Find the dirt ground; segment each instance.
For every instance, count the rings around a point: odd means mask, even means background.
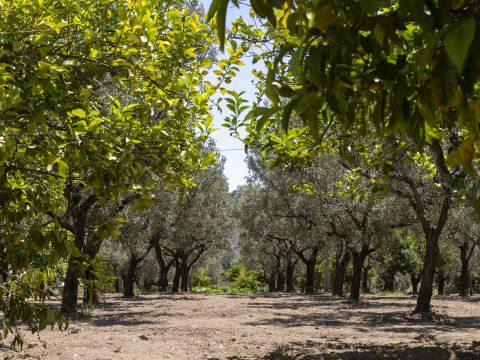
[[[416,300],[412,297],[391,297],[369,296],[359,305],[354,307],[346,301],[325,296],[277,295],[152,295],[126,300],[118,296],[110,296],[91,315],[72,322],[65,332],[45,330],[39,339],[36,335],[27,335],[24,350],[9,350],[6,346],[0,347],[0,359],[87,359],[92,360],[121,359],[319,359],[411,359],[427,360],[480,359],[480,296],[465,300],[452,297],[436,297],[433,302],[436,315],[432,321],[423,322],[420,316],[411,314]]]

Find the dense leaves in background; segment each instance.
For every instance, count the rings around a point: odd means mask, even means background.
[[[139,200],[138,209],[148,203],[149,178],[161,179],[166,184],[190,187],[189,175],[213,161],[214,156],[199,153],[211,130],[212,117],[208,113],[208,99],[216,89],[213,83],[202,81],[211,65],[207,50],[211,41],[210,32],[199,16],[174,1],[119,1],[113,0],[91,1],[30,1],[0,1],[0,258],[3,280],[0,284],[0,309],[2,313],[3,333],[16,332],[15,324],[18,319],[26,322],[34,330],[40,330],[60,319],[57,315],[41,303],[49,296],[53,275],[52,267],[60,260],[69,257],[80,259],[79,241],[85,234],[85,211],[94,204],[117,201],[122,194],[133,192],[148,200]],[[97,228],[100,237],[115,235],[119,230],[107,223]],[[33,298],[35,302],[27,304],[26,298]],[[22,340],[17,331],[15,341]]]
[[[254,127],[258,131],[273,117],[285,130],[298,127],[297,118],[301,118],[304,126],[308,127],[308,133],[296,134],[300,145],[310,148],[321,142],[325,129],[331,126],[342,128],[346,134],[351,128],[367,134],[373,128],[383,137],[393,134],[406,135],[418,145],[439,141],[442,137],[442,130],[461,127],[465,131],[461,144],[457,144],[458,151],[450,156],[450,163],[463,165],[473,174],[471,163],[479,142],[479,127],[480,103],[478,99],[478,80],[480,72],[480,62],[477,55],[480,49],[480,6],[477,1],[357,0],[340,1],[332,0],[306,1],[282,0],[275,1],[251,0],[251,6],[256,16],[265,19],[276,36],[256,38],[260,41],[269,41],[272,47],[264,57],[268,57],[264,89],[269,101],[267,106],[261,104],[248,115],[257,120]],[[228,0],[215,0],[211,4],[210,17],[216,16],[219,29],[224,24]],[[281,139],[271,145],[284,148]],[[222,42],[224,34],[223,29],[218,33]],[[305,134],[310,140],[305,145]],[[251,34],[248,27],[242,28]]]

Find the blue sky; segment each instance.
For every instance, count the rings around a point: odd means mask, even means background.
[[[228,177],[230,191],[234,190],[240,185],[245,183],[245,178],[248,174],[248,169],[245,162],[245,155],[243,143],[238,139],[231,137],[227,129],[220,126],[227,115],[228,117],[228,112],[220,113],[215,109],[213,110],[215,127],[219,128],[213,135],[219,149],[227,151],[221,151],[221,153],[226,159],[224,174]],[[251,82],[253,78],[251,71],[253,67],[248,57],[242,60],[245,64],[240,70],[238,76],[233,79],[231,83],[226,86],[229,89],[234,89],[237,91],[245,91],[245,98],[253,100],[254,88]],[[243,6],[239,9],[233,6],[230,6],[227,13],[227,27],[234,20],[241,16],[248,23],[248,7]],[[212,0],[201,0],[205,7],[207,12]],[[219,53],[218,58],[221,59],[223,55]],[[241,149],[239,150],[231,150],[233,149]]]

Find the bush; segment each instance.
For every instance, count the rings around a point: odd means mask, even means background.
[[[242,265],[238,264],[235,264],[230,266],[225,272],[225,277],[229,283],[231,283],[235,282],[238,277],[244,275],[247,271],[246,267]]]
[[[212,279],[208,274],[208,268],[204,267],[199,270],[199,274],[197,275],[193,275],[192,278],[192,287],[195,288],[203,288],[210,287],[212,283]]]
[[[232,266],[225,271],[225,278],[229,281],[230,285],[228,292],[231,293],[244,293],[260,291],[264,289],[264,284],[260,280],[261,274],[257,272],[249,271],[242,265],[237,264]]]

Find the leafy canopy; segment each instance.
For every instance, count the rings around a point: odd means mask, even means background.
[[[257,132],[272,119],[289,131],[299,126],[293,119],[299,118],[310,131],[306,134],[295,134],[301,143],[306,136],[313,144],[321,142],[325,130],[333,124],[347,132],[353,129],[367,134],[373,127],[382,138],[394,134],[406,135],[417,145],[436,142],[442,139],[442,130],[464,128],[464,142],[450,158],[450,163],[464,165],[470,172],[473,155],[480,145],[478,119],[480,115],[479,88],[480,61],[477,55],[480,49],[480,4],[474,0],[445,1],[415,0],[313,0],[305,1],[283,0],[251,0],[251,6],[255,14],[267,22],[267,28],[276,30],[276,36],[270,39],[273,46],[273,60],[267,62],[268,72],[265,77],[264,93],[268,97],[269,105],[255,110],[248,115],[256,124]],[[228,0],[217,0],[211,4],[210,17],[216,15],[219,26],[224,23]],[[286,145],[281,140],[272,145],[283,149]],[[224,42],[224,32],[219,30],[220,41]]]

